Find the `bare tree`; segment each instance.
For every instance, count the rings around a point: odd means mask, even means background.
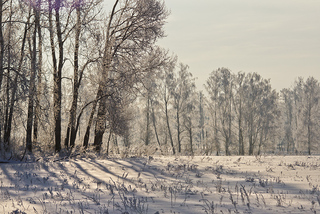
[[[244,112],[243,106],[244,98],[243,100],[244,92],[244,83],[245,73],[241,72],[239,72],[235,78],[234,84],[235,86],[236,93],[234,97],[233,98],[234,106],[238,121],[238,154],[240,155],[244,155],[244,142],[243,123],[243,110]]]
[[[173,103],[176,114],[177,141],[178,145],[178,152],[181,153],[181,148],[183,139],[183,135],[184,131],[188,131],[189,142],[192,142],[192,121],[190,115],[194,106],[193,102],[192,102],[194,98],[193,94],[195,89],[195,81],[193,77],[192,79],[192,74],[188,70],[188,66],[181,63],[180,62],[177,78],[175,79],[173,87],[171,87],[171,92],[173,96]],[[190,145],[191,149],[192,150],[191,143]]]
[[[163,98],[164,102],[165,114],[167,129],[169,136],[169,138],[173,154],[174,156],[176,153],[172,135],[170,124],[169,113],[169,103],[172,96],[173,95],[169,92],[172,91],[174,75],[173,70],[175,66],[170,66],[169,69],[165,71],[164,86],[163,85],[164,91]]]
[[[37,0],[37,2],[36,6],[38,10],[38,17],[35,21],[35,26],[37,27],[38,39],[38,54],[37,73],[37,84],[36,95],[35,112],[34,121],[33,128],[34,126],[33,133],[33,140],[34,142],[38,142],[38,131],[39,123],[41,112],[41,99],[43,91],[42,74],[42,67],[43,52],[42,45],[43,40],[42,33],[42,28],[40,24],[41,15],[40,10],[42,4],[42,0]]]
[[[233,93],[232,95],[233,89],[233,81],[231,73],[228,69],[224,68],[222,68],[218,70],[220,73],[221,83],[220,81],[219,102],[220,118],[221,126],[221,131],[222,135],[225,139],[225,153],[226,155],[230,155],[230,148],[232,136],[232,101]]]
[[[28,10],[28,14],[26,17],[27,19],[24,24],[24,29],[22,41],[17,43],[21,44],[20,51],[16,50],[19,54],[19,56],[13,54],[14,49],[12,44],[10,45],[12,41],[11,34],[13,22],[12,17],[14,8],[13,7],[12,1],[10,2],[10,6],[9,29],[8,47],[7,54],[8,54],[7,59],[7,90],[6,88],[7,101],[5,117],[4,131],[4,135],[5,149],[9,149],[10,142],[12,129],[12,123],[14,115],[14,110],[17,98],[16,98],[18,90],[18,79],[20,78],[24,79],[24,76],[22,74],[23,67],[23,63],[25,59],[25,48],[27,37],[27,33],[29,32],[30,26],[31,13],[31,9]],[[13,81],[9,79],[10,75],[10,71],[14,71],[14,79]],[[18,57],[18,63],[13,64],[12,56]],[[11,93],[11,97],[10,94],[10,88],[12,88]]]
[[[108,90],[111,79],[117,79],[126,76],[126,82],[129,86],[135,83],[135,81],[127,81],[137,76],[138,66],[132,62],[138,63],[146,53],[150,54],[157,39],[163,36],[162,27],[167,16],[167,12],[165,9],[164,4],[156,0],[141,0],[137,1],[127,0],[121,1],[117,0],[113,7],[108,23],[104,48],[101,79],[99,85],[98,94],[102,94],[98,104],[97,120],[95,128],[95,132],[94,145],[97,151],[99,151],[102,143],[102,140],[105,129],[105,124],[107,116],[107,98]],[[124,72],[120,72],[119,67],[124,68]],[[144,70],[150,70],[149,68]]]
[[[64,56],[64,44],[70,33],[71,29],[68,28],[70,23],[69,22],[70,18],[69,18],[72,11],[72,7],[67,16],[66,21],[62,27],[62,20],[61,9],[63,6],[63,2],[60,0],[48,0],[48,6],[49,8],[48,13],[48,17],[49,27],[48,27],[50,35],[50,44],[52,60],[53,68],[53,102],[54,124],[55,148],[55,152],[60,152],[61,148],[61,116],[62,94],[62,71],[65,59]],[[56,43],[58,47],[58,53],[56,56]],[[55,36],[57,40],[57,44],[55,41]],[[53,14],[55,18],[53,21]]]
[[[304,86],[305,102],[304,119],[305,117],[304,123],[307,129],[307,150],[309,155],[311,155],[311,152],[313,147],[315,143],[315,140],[317,136],[315,130],[317,126],[317,121],[320,117],[318,110],[318,105],[320,97],[320,87],[318,82],[315,78],[311,77],[309,77],[306,81]]]
[[[65,141],[65,147],[74,147],[76,138],[76,131],[77,133],[76,124],[76,117],[78,106],[79,91],[80,87],[84,74],[84,72],[90,64],[98,60],[98,56],[91,56],[86,59],[81,59],[80,55],[81,53],[80,49],[81,41],[85,39],[86,42],[90,42],[88,36],[94,37],[97,35],[92,35],[92,33],[87,34],[85,27],[87,25],[92,25],[97,24],[96,19],[100,11],[95,9],[101,5],[102,1],[98,0],[94,0],[85,2],[78,0],[73,3],[76,13],[76,21],[74,27],[74,39],[73,62],[73,79],[72,102],[70,110],[69,122],[68,124]],[[86,43],[82,45],[87,49],[84,51],[88,51],[88,47]],[[96,47],[98,46],[95,44],[90,44]],[[88,32],[89,30],[91,30],[89,27]]]
[[[212,135],[213,135],[212,139],[212,143],[214,146],[216,151],[216,155],[219,155],[220,151],[220,145],[219,138],[218,133],[219,135],[218,117],[219,117],[218,113],[219,91],[220,77],[219,72],[215,69],[210,75],[205,86],[208,93],[210,97],[210,101],[208,101],[208,107],[212,120],[212,129],[213,127]]]
[[[33,8],[34,13],[35,17],[34,22],[34,28],[32,36],[32,40],[31,55],[31,61],[30,80],[29,93],[28,100],[29,98],[28,105],[27,125],[26,136],[26,148],[28,152],[32,152],[32,131],[34,115],[34,97],[36,90],[35,91],[36,85],[35,86],[36,71],[37,67],[36,69],[37,59],[36,61],[37,55],[37,47],[36,43],[37,33],[38,26],[36,25],[39,24],[39,11],[36,7],[36,4]]]

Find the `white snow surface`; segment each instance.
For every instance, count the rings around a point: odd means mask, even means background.
[[[0,163],[0,213],[28,213],[80,213],[119,213],[123,214],[144,213],[235,213],[320,213],[320,156],[234,156],[230,157],[220,156],[196,156],[192,157],[178,156],[174,157],[158,156],[148,156],[150,157],[119,158],[104,159],[76,157],[72,159],[54,162],[41,160],[29,163]]]

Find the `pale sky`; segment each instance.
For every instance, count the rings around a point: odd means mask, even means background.
[[[203,85],[211,72],[220,67],[227,67],[235,73],[239,71],[259,73],[265,79],[271,79],[272,88],[279,90],[290,87],[298,76],[306,78],[313,76],[320,81],[320,0],[165,0],[165,4],[171,12],[165,27],[167,37],[159,41],[160,45],[178,56],[179,61],[190,66],[190,70],[197,79],[197,88],[203,90]]]

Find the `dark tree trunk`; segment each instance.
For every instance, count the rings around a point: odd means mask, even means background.
[[[10,102],[10,92],[11,80],[10,76],[11,70],[11,42],[12,22],[12,17],[13,13],[12,8],[12,0],[10,2],[10,7],[9,26],[8,40],[7,61],[7,67],[8,67],[7,71],[7,75],[6,96],[6,105],[5,112],[4,131],[5,129],[4,136],[5,150],[7,150],[8,149],[10,144],[11,124],[9,117],[11,116],[11,112],[9,112],[9,109],[11,109]],[[17,86],[12,84],[13,86],[12,94],[13,93],[14,93]],[[11,98],[11,102],[13,99],[13,105],[14,103],[14,99],[12,95]]]
[[[95,147],[96,152],[100,152],[104,134],[106,126],[105,127],[107,112],[107,97],[102,97],[104,98],[100,99],[97,116],[97,119],[95,127],[94,148]]]
[[[37,80],[38,80],[37,85],[37,95],[35,108],[35,112],[33,136],[33,140],[36,144],[38,141],[38,126],[40,118],[40,114],[41,110],[40,108],[41,104],[42,86],[42,36],[40,22],[40,15],[39,13],[39,17],[36,21],[36,24],[38,32],[38,52],[39,50],[38,59],[38,66],[37,71],[38,69]],[[37,4],[38,4],[37,8],[40,8],[41,2],[41,0],[38,0]]]
[[[20,57],[18,68],[18,72],[15,74],[15,78],[13,82],[13,87],[11,95],[10,107],[7,120],[6,121],[4,132],[4,142],[7,144],[4,146],[8,147],[9,145],[10,140],[11,136],[11,131],[13,116],[14,107],[16,99],[16,95],[18,84],[17,86],[18,77],[18,73],[20,73],[22,69],[22,66],[24,58],[24,52],[26,40],[28,29],[30,17],[30,12],[28,18],[28,19],[25,25],[24,33],[22,43]],[[8,63],[8,72],[11,68],[10,69],[11,60],[10,53],[9,52]]]
[[[154,110],[152,107],[152,117],[154,129],[156,137],[157,142],[159,146],[159,148],[162,154],[161,146],[157,130],[156,124],[156,120]]]
[[[312,104],[310,100],[312,99],[310,99],[308,104],[308,108],[307,113],[308,111],[307,120],[307,138],[308,154],[311,155],[311,134],[312,136],[311,129],[311,114]]]
[[[181,133],[181,129],[180,126],[181,128],[180,121],[179,106],[178,104],[176,111],[177,109],[176,115],[177,119],[176,117],[177,121],[177,133],[178,149],[178,153],[181,153],[181,135],[180,137]]]
[[[238,132],[239,137],[238,135],[239,147],[239,155],[244,155],[244,144],[243,139],[242,122],[242,98],[240,93],[239,113],[238,128],[239,134]]]
[[[75,40],[74,61],[74,75],[73,80],[74,84],[73,85],[73,96],[72,105],[70,111],[70,115],[68,127],[67,132],[67,136],[65,142],[65,146],[68,147],[69,145],[69,140],[70,142],[70,146],[74,148],[76,136],[76,118],[77,106],[79,91],[80,82],[79,77],[79,61],[78,57],[79,51],[79,45],[81,26],[81,15],[80,11],[81,7],[80,8],[80,4],[78,1],[76,11],[77,16],[76,31]],[[69,134],[70,132],[71,130],[71,134]]]
[[[100,87],[99,87],[95,101],[93,102],[93,106],[91,112],[88,123],[85,134],[84,138],[83,147],[86,148],[88,147],[88,145],[90,137],[90,132],[93,121],[93,117],[95,113],[98,102],[98,101],[101,97],[102,95],[102,91]]]
[[[33,99],[34,101],[35,86],[36,66],[36,39],[37,31],[36,22],[37,24],[39,18],[38,13],[35,8],[34,10],[35,14],[35,23],[34,32],[32,38],[32,44],[31,63],[31,70],[30,79],[29,94],[28,111],[27,122],[26,141],[26,148],[28,152],[32,152],[32,132],[34,113],[34,104]]]
[[[189,125],[188,129],[189,135],[189,140],[191,155],[193,156],[194,155],[193,146],[193,139],[192,134],[193,136],[192,131],[192,125],[191,118],[189,118]]]
[[[3,67],[4,57],[4,40],[3,36],[2,21],[3,2],[4,1],[0,1],[0,91],[1,91],[3,76],[4,71]],[[1,131],[1,125],[2,125],[0,122],[0,131]],[[0,132],[0,136],[1,136],[1,132]]]
[[[148,91],[147,99],[147,103],[146,118],[146,130],[145,145],[149,145],[150,133],[150,96]]]
[[[55,129],[54,127],[55,145],[55,152],[60,152],[61,148],[61,100],[62,96],[61,87],[61,79],[63,63],[63,46],[62,33],[60,23],[60,1],[56,0],[54,5],[55,13],[55,23],[57,32],[59,51],[59,62],[57,67],[57,59],[55,53],[55,49],[54,38],[52,14],[53,9],[52,0],[49,0],[49,23],[50,39],[52,56],[54,72],[53,70],[53,78],[54,86],[53,91],[54,113]]]
[[[175,150],[172,136],[170,126],[169,120],[168,109],[168,99],[166,97],[167,95],[165,94],[165,111],[166,119],[167,127],[169,135],[171,145],[173,153],[174,156],[176,154]]]
[[[4,72],[3,64],[4,62],[4,40],[3,36],[2,21],[3,2],[3,1],[0,1],[0,90],[1,92],[3,76]],[[2,130],[3,122],[1,119],[0,124],[0,141],[2,141]]]

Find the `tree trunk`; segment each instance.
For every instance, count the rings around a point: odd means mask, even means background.
[[[238,135],[239,151],[239,155],[244,155],[244,144],[243,139],[242,122],[242,98],[240,93],[239,113],[238,128],[238,130],[239,134],[238,132],[239,137]]]
[[[312,108],[311,104],[312,106],[311,102],[313,101],[310,101],[312,99],[310,99],[308,104],[308,114],[307,118],[308,116],[307,121],[307,138],[308,150],[308,154],[311,155],[311,134],[312,136],[311,131],[311,108]]]
[[[36,66],[36,42],[37,28],[36,24],[39,17],[37,12],[35,8],[34,10],[35,16],[35,23],[34,32],[32,36],[32,44],[31,63],[31,71],[30,78],[29,95],[27,123],[26,138],[26,148],[28,152],[32,152],[32,131],[34,112],[34,104],[33,99],[34,101],[35,86]]]
[[[38,73],[37,78],[38,82],[37,87],[37,95],[35,109],[34,127],[33,134],[33,140],[34,142],[38,142],[38,126],[40,118],[40,116],[41,108],[40,110],[41,105],[42,85],[42,36],[40,22],[40,15],[39,13],[39,18],[36,20],[36,24],[38,32],[38,52],[39,50],[38,59]],[[40,8],[41,2],[41,0],[38,0],[37,4],[38,4],[37,8]]]
[[[181,138],[180,133],[181,135],[180,124],[180,119],[179,110],[179,106],[178,104],[176,111],[177,109],[176,115],[177,119],[176,117],[177,121],[177,133],[178,149],[178,153],[181,153]]]
[[[166,94],[166,90],[165,93],[165,110],[166,120],[169,136],[170,140],[173,153],[174,156],[176,154],[173,142],[173,140],[172,136],[169,122],[168,107],[168,100],[166,96],[167,96]]]
[[[0,1],[0,92],[1,92],[3,76],[4,70],[3,66],[4,60],[4,40],[3,36],[2,21],[3,2],[4,1]],[[0,143],[2,140],[2,130],[3,122],[4,121],[0,120]]]
[[[94,100],[92,108],[88,123],[86,130],[86,132],[84,138],[83,147],[86,148],[88,147],[88,145],[90,137],[90,132],[93,120],[93,117],[95,113],[98,102],[98,101],[101,97],[102,95],[102,91],[100,87],[100,85],[96,96],[95,102]]]
[[[148,91],[147,99],[147,103],[146,118],[146,130],[145,145],[149,145],[150,131],[150,127],[149,129],[150,125],[150,96]]]
[[[0,1],[0,91],[1,91],[3,76],[4,71],[3,67],[4,57],[4,44],[3,31],[2,26],[3,28],[2,21],[2,17],[3,5],[3,1]],[[1,129],[2,123],[0,123],[0,139],[1,137]]]
[[[257,156],[258,155],[262,154],[261,153],[261,149],[263,142],[263,137],[264,133],[263,128],[261,130],[259,144]]]
[[[110,129],[110,131],[107,143],[107,149],[106,154],[108,157],[109,153],[110,142],[112,134],[112,129]]]
[[[9,146],[9,144],[11,136],[11,131],[13,116],[14,107],[16,99],[16,95],[18,84],[17,85],[18,77],[18,73],[21,73],[23,61],[24,59],[24,51],[26,40],[28,29],[30,17],[30,11],[29,14],[27,22],[26,21],[25,26],[24,33],[22,43],[20,57],[18,68],[18,72],[16,72],[14,81],[13,82],[13,87],[11,95],[10,107],[7,120],[6,120],[4,132],[4,136],[5,148]],[[9,52],[8,59],[8,72],[11,68],[10,69],[11,64],[11,59],[10,54]],[[9,41],[10,43],[10,38]]]
[[[104,98],[100,99],[99,104],[97,116],[97,119],[95,127],[94,148],[95,147],[96,152],[100,152],[104,134],[106,126],[105,126],[107,114],[107,97],[102,97]]]
[[[75,40],[74,61],[74,67],[73,88],[73,96],[72,105],[70,111],[70,115],[68,127],[67,132],[67,136],[65,142],[65,146],[68,148],[70,142],[70,147],[74,147],[75,143],[76,135],[76,118],[77,106],[79,91],[80,82],[79,77],[79,56],[78,58],[79,50],[79,45],[81,26],[81,13],[80,9],[81,9],[79,1],[78,0],[76,11],[77,16],[77,20],[75,29],[76,31]],[[70,132],[71,130],[71,135],[69,134]]]
[[[57,66],[57,60],[55,52],[54,36],[53,27],[52,13],[53,9],[52,0],[48,0],[49,6],[49,23],[50,41],[51,50],[53,66],[53,71],[54,89],[53,91],[54,95],[54,110],[53,108],[54,114],[54,118],[55,122],[57,121],[58,113],[56,109],[56,101],[57,103],[56,96],[56,84]],[[61,150],[61,144],[59,145],[58,137],[55,133],[55,151],[58,152]],[[55,125],[55,131],[56,129],[56,123]]]
[[[215,100],[214,120],[214,142],[216,150],[216,154],[218,157],[220,150],[220,145],[218,137],[218,133],[217,118],[218,120],[217,115],[217,104]],[[217,96],[218,95],[214,96],[217,97]]]
[[[7,63],[7,68],[8,66],[7,73],[7,78],[6,97],[6,101],[4,130],[5,130],[4,135],[5,150],[8,150],[10,143],[11,123],[11,121],[9,121],[9,117],[11,116],[11,112],[9,112],[10,107],[11,109],[10,103],[10,86],[11,80],[10,76],[11,70],[11,42],[12,22],[12,17],[13,13],[12,8],[12,0],[10,2],[10,7],[9,26],[8,40]],[[16,85],[13,85],[13,90],[11,91],[15,92]],[[12,97],[11,97],[12,100],[14,98]]]
[[[154,129],[156,137],[157,142],[159,146],[159,148],[162,154],[162,152],[161,145],[158,134],[156,124],[156,120],[153,106],[152,109],[152,117]]]
[[[57,59],[55,53],[54,35],[53,28],[52,11],[53,9],[52,0],[49,0],[49,22],[50,40],[52,56],[53,66],[54,69],[53,74],[53,79],[54,85],[53,90],[54,114],[54,118],[55,124],[54,122],[55,148],[55,152],[60,152],[61,148],[61,100],[62,96],[61,87],[61,76],[63,64],[63,46],[62,33],[60,23],[60,1],[56,0],[54,5],[55,13],[55,18],[56,16],[55,23],[57,32],[59,51],[59,63],[57,67]]]
[[[108,77],[109,71],[112,61],[113,54],[111,53],[112,51],[112,47],[110,35],[111,24],[118,4],[119,0],[115,0],[117,1],[114,3],[107,28],[106,38],[106,42],[104,48],[103,59],[102,76],[99,85],[98,93],[97,98],[101,93],[101,99],[99,100],[99,104],[95,129],[95,131],[94,146],[97,152],[100,152],[103,137],[105,130],[105,124],[107,116],[107,95],[108,87],[107,85],[108,81]],[[88,127],[87,130],[88,132]]]
[[[192,125],[191,118],[189,118],[190,122],[189,120],[189,130],[188,128],[189,132],[189,139],[190,147],[191,155],[193,156],[194,155],[193,146],[192,130]]]
[[[255,141],[254,140],[254,134],[253,119],[253,114],[252,110],[251,110],[249,118],[249,155],[253,155]],[[253,106],[253,105],[254,104],[250,105]]]

